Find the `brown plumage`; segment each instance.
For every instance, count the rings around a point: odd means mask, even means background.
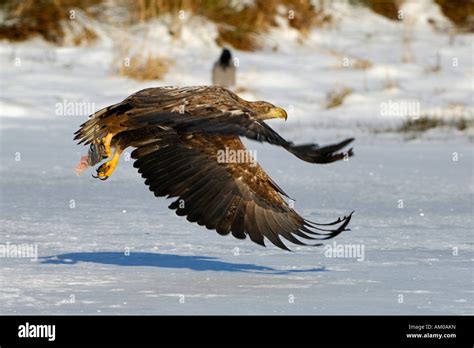
[[[130,146],[135,148],[131,156],[136,160],[134,164],[155,196],[163,196],[177,198],[168,208],[175,210],[177,215],[186,216],[188,220],[215,230],[222,235],[232,234],[235,238],[244,239],[248,235],[253,242],[263,245],[265,237],[278,247],[288,250],[281,237],[295,244],[308,245],[301,240],[322,240],[332,238],[345,230],[351,218],[352,213],[329,224],[320,224],[306,220],[297,214],[283,198],[286,194],[256,163],[249,161],[238,163],[220,160],[221,152],[247,153],[240,136],[281,146],[302,160],[313,163],[329,163],[352,155],[352,148],[344,153],[338,152],[354,139],[348,139],[337,144],[321,147],[314,144],[296,145],[285,140],[268,126],[263,120],[273,118],[287,118],[284,110],[266,102],[248,102],[222,87],[204,86],[183,88],[167,87],[145,89],[130,96],[120,103],[108,107],[93,114],[76,133],[75,139],[91,146],[87,160],[92,166],[111,155],[109,147],[115,148],[115,155],[97,170],[99,179],[107,179],[116,166],[121,151]]]

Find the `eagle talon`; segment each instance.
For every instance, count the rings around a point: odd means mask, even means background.
[[[120,155],[120,151],[117,151],[111,160],[102,164],[97,170],[96,169],[97,173],[96,179],[97,178],[103,181],[103,180],[107,180],[114,171],[118,162],[119,157]]]
[[[106,176],[101,176],[99,172],[99,170],[96,172],[100,175],[96,175],[92,174],[92,177],[96,179],[98,179],[102,181],[104,181],[108,179],[110,177]]]
[[[105,181],[108,177],[107,173],[109,169],[108,166],[109,168],[108,162],[107,162],[103,164],[96,170],[97,172],[96,178],[97,178],[103,181],[104,179]]]

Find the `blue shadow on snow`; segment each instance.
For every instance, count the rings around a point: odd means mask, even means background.
[[[196,271],[215,271],[238,272],[245,272],[265,274],[286,274],[327,271],[324,267],[320,268],[282,270],[251,264],[233,263],[222,261],[214,257],[200,256],[187,256],[171,254],[167,254],[140,252],[131,252],[129,256],[119,252],[81,252],[79,253],[73,253],[63,254],[45,257],[41,257],[42,263],[49,264],[75,264],[79,262],[89,262],[112,265],[125,266],[138,266],[181,269],[188,269]]]

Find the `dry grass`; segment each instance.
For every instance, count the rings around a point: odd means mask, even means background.
[[[162,80],[171,67],[175,63],[172,60],[162,55],[154,49],[147,46],[146,41],[141,43],[137,43],[128,38],[125,37],[117,43],[118,54],[115,65],[112,68],[113,72],[126,77],[142,81],[149,80]]]
[[[265,32],[277,25],[274,18],[278,15],[287,19],[289,25],[299,31],[303,39],[311,27],[324,25],[333,19],[325,13],[325,0],[255,0],[241,3],[236,6],[236,1],[227,0],[114,0],[115,7],[129,10],[130,16],[129,24],[147,20],[165,14],[171,14],[179,25],[184,25],[178,17],[181,10],[188,15],[198,15],[204,17],[218,25],[218,45],[230,45],[238,49],[250,51],[259,48],[257,34]],[[65,26],[69,21],[69,9],[78,8],[87,12],[92,5],[104,5],[106,0],[1,0],[0,5],[5,15],[5,21],[0,26],[0,39],[4,38],[15,41],[25,40],[34,35],[40,35],[46,40],[60,45],[64,44]],[[460,28],[474,32],[474,2],[470,0],[435,0],[440,6],[444,14]],[[367,6],[377,13],[393,20],[398,20],[398,10],[403,0],[348,0],[352,3]],[[73,44],[87,43],[95,39],[96,33],[84,26],[80,31],[74,30]]]
[[[474,32],[474,2],[471,0],[434,0],[440,7],[443,14],[448,18],[462,31]]]
[[[367,59],[357,58],[353,59],[352,68],[356,69],[365,70],[371,67],[372,67],[372,63]]]
[[[397,80],[393,79],[388,72],[386,72],[384,81],[383,85],[383,89],[388,90],[401,88]]]
[[[473,126],[471,122],[465,118],[462,117],[453,119],[448,121],[448,120],[437,118],[432,118],[427,116],[423,116],[417,119],[409,119],[402,124],[397,130],[399,132],[424,132],[431,129],[439,127],[447,127],[454,128],[461,131]]]
[[[367,59],[348,55],[334,50],[326,50],[322,52],[330,55],[337,58],[341,62],[330,67],[333,69],[340,69],[347,68],[361,70],[365,70],[371,68],[373,65],[371,61]]]
[[[75,33],[71,43],[78,45],[83,43],[92,41],[96,38],[96,34],[91,30],[84,26],[80,26],[70,18],[70,11],[76,9],[85,10],[92,5],[99,3],[101,0],[33,0],[17,1],[7,0],[2,3],[2,8],[5,12],[6,16],[5,22],[0,25],[0,39],[6,39],[14,41],[23,41],[34,35],[38,35],[42,37],[47,41],[60,45],[64,44],[65,32]]]
[[[304,36],[308,33],[310,28],[314,26],[322,26],[331,22],[333,17],[325,12],[324,0],[319,0],[318,6],[313,6],[312,2],[301,0],[283,0],[283,5],[288,9],[288,21],[290,26],[300,31]]]
[[[422,132],[442,125],[441,119],[438,119],[426,117],[422,117],[415,119],[409,119],[404,122],[398,129],[399,132]]]
[[[126,77],[138,80],[162,80],[173,63],[170,59],[163,57],[150,54],[143,54],[140,52],[124,59],[119,69],[119,74]]]
[[[398,13],[400,6],[403,2],[403,0],[351,0],[350,3],[357,4],[369,7],[374,12],[387,18],[393,20],[399,20]]]
[[[257,34],[264,32],[276,24],[274,19],[281,4],[288,9],[288,21],[289,25],[299,30],[302,34],[306,33],[315,22],[318,13],[309,1],[299,0],[255,0],[243,6],[235,6],[231,0],[140,0],[128,3],[132,17],[132,21],[144,21],[166,13],[173,14],[177,19],[181,10],[183,14],[191,14],[204,17],[217,24],[218,34],[216,41],[221,46],[230,45],[235,48],[246,51],[253,51],[259,48]]]
[[[140,0],[128,3],[133,21],[143,21],[161,14],[170,13],[178,16],[180,11],[204,17],[217,24],[218,32],[217,43],[221,46],[230,45],[239,50],[252,51],[260,48],[257,39],[257,34],[268,31],[272,27],[276,26],[275,15],[280,14],[286,17],[290,26],[300,31],[302,35],[306,34],[312,26],[324,23],[331,19],[325,13],[322,5],[316,9],[309,0],[255,0],[241,6],[235,6],[231,0]],[[283,7],[287,9],[285,13],[278,12]]]
[[[474,1],[470,0],[434,0],[435,3],[439,5],[443,14],[449,19],[462,31],[474,32]],[[366,6],[376,13],[392,20],[399,20],[398,16],[398,12],[401,6],[406,0],[349,0],[351,3]]]
[[[200,8],[199,14],[209,19],[218,24],[218,34],[217,43],[222,46],[227,44],[241,50],[252,51],[259,48],[257,38],[257,34],[268,31],[272,27],[276,26],[275,18],[278,13],[286,17],[290,26],[300,31],[303,36],[307,34],[310,28],[318,23],[317,19],[321,18],[322,10],[316,10],[310,2],[298,0],[254,0],[254,2],[240,9],[233,8],[229,6],[219,7]],[[286,9],[284,13],[278,12],[282,5]]]
[[[251,51],[259,48],[257,34],[266,32],[272,27],[276,26],[275,17],[279,15],[287,20],[289,25],[299,31],[302,37],[307,33],[311,27],[330,21],[330,17],[324,14],[324,2],[320,0],[318,8],[314,7],[312,2],[304,0],[256,0],[238,5],[233,0],[116,0],[114,4],[117,8],[127,9],[130,15],[128,24],[132,24],[145,21],[166,14],[170,14],[173,21],[173,26],[178,36],[181,28],[185,23],[184,19],[192,15],[202,16],[217,24],[218,32],[217,42],[221,45],[230,45],[238,49]],[[78,38],[73,40],[75,45],[95,39],[95,33],[86,27],[79,33],[75,30],[64,30],[64,26],[69,22],[69,11],[75,7],[87,12],[92,5],[105,5],[105,0],[27,0],[23,1],[7,0],[2,2],[2,8],[6,14],[6,24],[0,25],[0,38],[5,38],[16,41],[25,40],[34,35],[40,35],[46,40],[60,45],[64,43],[64,37],[67,31],[77,34]],[[89,12],[89,16],[97,16],[100,11]]]
[[[338,64],[332,67],[337,69],[348,68],[359,70],[366,70],[372,67],[373,64],[370,60],[362,58],[358,58],[354,57],[350,58],[345,56],[342,59],[342,64]],[[342,55],[338,53],[338,56],[342,57]],[[346,64],[344,63],[349,62]]]
[[[343,104],[345,98],[352,93],[353,93],[353,89],[349,87],[342,87],[340,88],[335,88],[327,93],[326,97],[326,101],[325,108],[328,109],[334,108],[339,106]]]
[[[432,109],[425,113],[421,113],[421,117],[414,119],[407,119],[402,126],[397,129],[400,132],[423,132],[438,127],[444,127],[453,128],[462,131],[474,127],[473,111],[469,106],[464,104],[455,103],[446,105],[445,107]]]

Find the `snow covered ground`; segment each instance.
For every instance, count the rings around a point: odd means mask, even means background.
[[[352,246],[362,253],[353,257],[329,257],[330,248],[293,248],[294,254],[222,236],[181,219],[166,208],[169,202],[153,197],[124,154],[120,166],[109,180],[101,183],[87,175],[77,178],[72,169],[86,149],[75,144],[71,136],[89,112],[57,110],[82,104],[97,109],[118,101],[141,88],[163,85],[197,85],[210,83],[210,67],[220,50],[213,42],[213,26],[192,19],[183,29],[183,39],[177,43],[166,37],[166,28],[161,22],[135,28],[131,36],[139,44],[155,43],[159,53],[176,60],[164,81],[136,82],[115,75],[113,68],[125,58],[118,53],[116,34],[101,27],[101,39],[91,47],[55,47],[35,39],[22,44],[0,43],[0,245],[38,247],[39,260],[12,257],[0,258],[0,314],[284,314],[473,314],[473,169],[472,130],[436,129],[408,140],[406,134],[388,133],[408,118],[396,112],[381,113],[384,104],[418,102],[420,113],[444,119],[462,117],[472,121],[473,35],[456,35],[451,43],[448,34],[436,33],[423,23],[416,23],[410,41],[412,61],[400,63],[407,50],[401,35],[408,29],[362,10],[359,14],[344,15],[344,7],[339,8],[338,25],[322,30],[314,30],[303,45],[289,42],[296,33],[287,28],[269,33],[265,40],[266,49],[252,53],[234,52],[239,61],[239,84],[243,97],[270,101],[289,110],[289,122],[270,122],[283,136],[296,142],[313,141],[324,144],[355,135],[355,158],[321,167],[301,162],[277,147],[245,142],[258,152],[258,162],[296,201],[295,209],[308,219],[325,222],[355,210],[350,230],[326,244],[332,247]],[[325,109],[327,91],[345,86],[354,89],[339,108]],[[372,66],[366,69],[353,69],[354,58],[370,60]],[[420,10],[406,8],[406,15]],[[437,12],[431,6],[422,13]]]
[[[318,221],[328,221],[355,209],[351,229],[334,240],[337,244],[364,247],[364,253],[350,258],[329,258],[324,248],[293,248],[294,254],[270,246],[266,249],[245,241],[220,236],[176,216],[166,208],[169,202],[153,197],[130,163],[124,162],[107,182],[100,182],[88,176],[77,178],[71,171],[79,155],[78,147],[71,142],[71,133],[77,120],[66,119],[59,121],[35,121],[30,129],[11,128],[1,133],[1,241],[17,245],[24,243],[37,244],[39,256],[37,263],[23,258],[1,258],[0,299],[2,313],[62,313],[233,314],[237,313],[362,314],[379,313],[402,314],[472,313],[473,288],[472,203],[472,146],[467,140],[398,142],[380,139],[373,141],[359,137],[356,143],[356,156],[349,161],[325,166],[313,166],[295,159],[280,149],[270,146],[256,146],[259,160],[272,177],[295,198],[297,210],[306,217]],[[460,154],[457,163],[452,160],[452,152]],[[15,161],[15,152],[21,152],[21,161]]]

